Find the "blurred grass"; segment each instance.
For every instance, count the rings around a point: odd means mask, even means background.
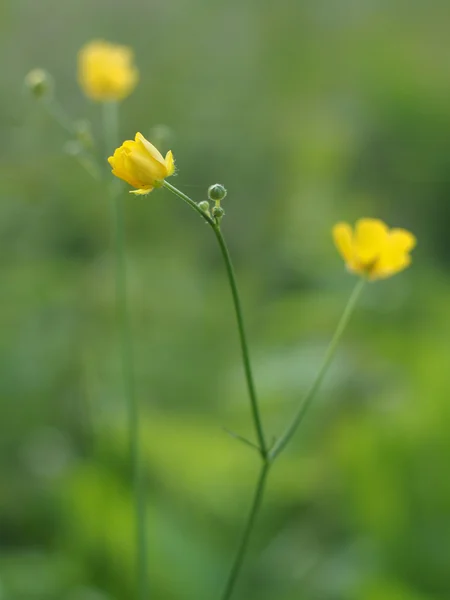
[[[448,414],[449,265],[448,218],[450,136],[448,3],[443,1],[282,2],[181,0],[158,4],[137,0],[113,4],[107,1],[5,0],[0,6],[1,53],[0,146],[0,333],[0,598],[7,600],[100,600],[129,598],[133,587],[130,505],[124,449],[124,414],[114,330],[114,290],[108,202],[101,185],[94,184],[62,150],[67,137],[25,94],[22,83],[27,70],[40,65],[55,76],[57,97],[74,118],[88,117],[99,135],[99,109],[84,99],[76,84],[76,51],[87,41],[98,36],[134,46],[142,82],[122,107],[121,137],[130,138],[138,129],[148,136],[157,123],[169,126],[179,174],[174,183],[200,201],[209,184],[220,180],[228,189],[224,226],[238,272],[267,430],[277,436],[312,377],[352,284],[329,240],[333,222],[373,215],[416,232],[419,242],[410,271],[368,288],[304,430],[274,470],[252,549],[235,598],[333,600],[446,600],[450,595],[449,575],[450,490],[445,475],[450,456]],[[220,258],[207,228],[178,201],[162,190],[146,198],[128,198],[126,219],[138,391],[145,410],[145,445],[148,486],[151,594],[166,600],[218,596],[245,515],[256,470],[256,456],[221,430],[223,425],[251,437],[252,431],[230,301]]]

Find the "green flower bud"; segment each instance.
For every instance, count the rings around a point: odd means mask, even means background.
[[[210,206],[208,201],[202,201],[198,203],[198,206],[202,211],[203,212],[209,216],[210,216]]]
[[[218,206],[214,206],[212,209],[212,216],[216,219],[220,221],[225,214],[225,212],[222,207]]]
[[[32,70],[26,75],[25,80],[25,85],[30,92],[35,98],[40,99],[44,97],[52,94],[53,90],[53,80],[47,71],[37,68]]]
[[[208,197],[213,201],[219,202],[224,199],[227,193],[227,192],[224,186],[220,184],[214,184],[209,187],[208,192]]]

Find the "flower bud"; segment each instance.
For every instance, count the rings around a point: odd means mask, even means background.
[[[30,92],[35,98],[39,99],[48,96],[52,93],[53,89],[53,82],[52,78],[47,71],[37,68],[30,71],[25,77],[25,85]]]
[[[220,184],[214,184],[209,187],[208,192],[208,196],[212,201],[219,202],[224,199],[227,193],[227,192],[224,186]]]
[[[225,214],[225,212],[222,207],[218,206],[214,206],[212,209],[212,216],[219,221],[220,221]]]
[[[210,207],[209,202],[205,200],[198,203],[198,206],[202,211],[203,212],[209,216],[210,216]]]
[[[117,177],[125,181],[137,189],[130,192],[137,195],[147,194],[155,188],[163,187],[164,179],[174,174],[175,170],[174,159],[171,150],[163,157],[156,147],[143,137],[142,133],[137,133],[134,140],[126,140],[120,147],[115,150],[113,156],[109,157],[108,161],[112,168],[112,173]]]

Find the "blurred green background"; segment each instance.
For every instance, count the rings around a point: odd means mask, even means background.
[[[155,126],[164,123],[172,133],[161,149],[173,148],[179,172],[172,182],[197,200],[205,200],[207,187],[218,180],[228,187],[223,225],[233,256],[241,289],[264,418],[269,437],[279,434],[316,370],[354,282],[333,247],[329,231],[336,221],[372,216],[413,231],[419,239],[412,268],[390,280],[368,286],[320,394],[301,431],[272,472],[258,526],[235,596],[236,600],[444,600],[450,599],[450,370],[448,366],[450,331],[449,227],[450,223],[450,4],[445,0],[227,0],[174,0],[167,2],[91,0],[3,0],[0,6],[1,53],[0,300],[0,600],[129,600],[134,594],[134,555],[124,407],[115,325],[114,262],[111,244],[111,212],[104,184],[96,184],[64,150],[67,135],[24,90],[23,78],[30,69],[43,66],[54,75],[58,99],[73,118],[89,118],[99,141],[101,133],[100,107],[84,99],[76,83],[76,51],[96,37],[133,46],[141,82],[121,107],[120,139],[130,138],[138,130],[154,140]],[[192,211],[164,190],[137,199],[124,193],[138,397],[143,407],[148,519],[150,598],[165,600],[218,599],[240,534],[259,466],[256,454],[224,433],[223,426],[253,436],[230,297],[223,266],[211,232]]]

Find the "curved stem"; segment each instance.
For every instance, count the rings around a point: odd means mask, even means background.
[[[54,97],[43,100],[43,103],[48,112],[61,127],[63,129],[71,136],[75,136],[76,132],[72,121],[61,105],[59,103]]]
[[[50,98],[42,102],[49,115],[72,137],[76,136],[76,131],[72,121],[63,108],[56,100],[55,98]],[[79,164],[88,172],[91,177],[97,181],[101,181],[101,172],[97,162],[91,153],[81,152],[74,155]]]
[[[218,241],[224,261],[232,295],[238,328],[243,362],[249,395],[254,425],[258,441],[259,451],[264,459],[267,454],[267,448],[265,440],[252,371],[248,346],[240,300],[233,266],[229,252],[224,238],[221,232],[219,224],[210,217],[188,196],[164,180],[163,186],[179,197],[204,218],[212,228]]]
[[[261,455],[265,459],[267,455],[267,449],[258,402],[252,371],[249,352],[246,335],[242,310],[236,281],[233,267],[230,255],[219,225],[214,223],[213,229],[219,244],[225,264],[233,300],[236,316],[241,346],[242,357],[250,401],[253,419]]]
[[[215,223],[212,218],[208,215],[188,196],[182,192],[177,188],[166,181],[164,181],[163,186],[181,199],[191,207],[195,211],[199,214],[207,221],[210,226],[214,227]]]
[[[223,593],[220,600],[229,600],[234,589],[235,583],[240,573],[247,550],[250,539],[263,498],[265,486],[271,463],[265,459],[262,464],[251,507],[238,549]]]
[[[207,221],[212,228],[216,236],[224,259],[233,299],[239,331],[244,366],[251,404],[253,420],[259,443],[259,448],[262,464],[251,507],[242,536],[221,600],[229,600],[232,595],[236,581],[240,573],[264,494],[266,481],[271,465],[289,442],[302,421],[330,365],[336,351],[338,344],[349,321],[365,283],[363,279],[358,281],[350,297],[335,331],[315,379],[302,401],[295,415],[283,434],[270,451],[267,450],[252,373],[240,301],[233,267],[227,246],[220,229],[219,223],[203,212],[193,200],[172,185],[164,182],[164,186],[184,201]]]
[[[140,421],[139,406],[135,391],[133,348],[127,293],[127,273],[124,218],[122,198],[116,193],[117,188],[110,186],[109,190],[113,208],[114,226],[116,298],[117,316],[120,334],[121,359],[123,382],[128,414],[129,455],[132,476],[132,484],[134,500],[135,522],[135,538],[137,557],[137,599],[142,600],[147,600],[147,561],[145,493],[141,468],[140,443]],[[118,107],[116,102],[103,103],[103,123],[105,139],[105,151],[112,152],[117,142],[118,116]]]
[[[270,451],[269,455],[272,461],[280,454],[297,430],[314,398],[333,358],[342,335],[348,323],[365,284],[365,280],[361,278],[356,284],[346,306],[329,345],[317,374],[313,382],[302,400],[298,409],[289,425]]]

